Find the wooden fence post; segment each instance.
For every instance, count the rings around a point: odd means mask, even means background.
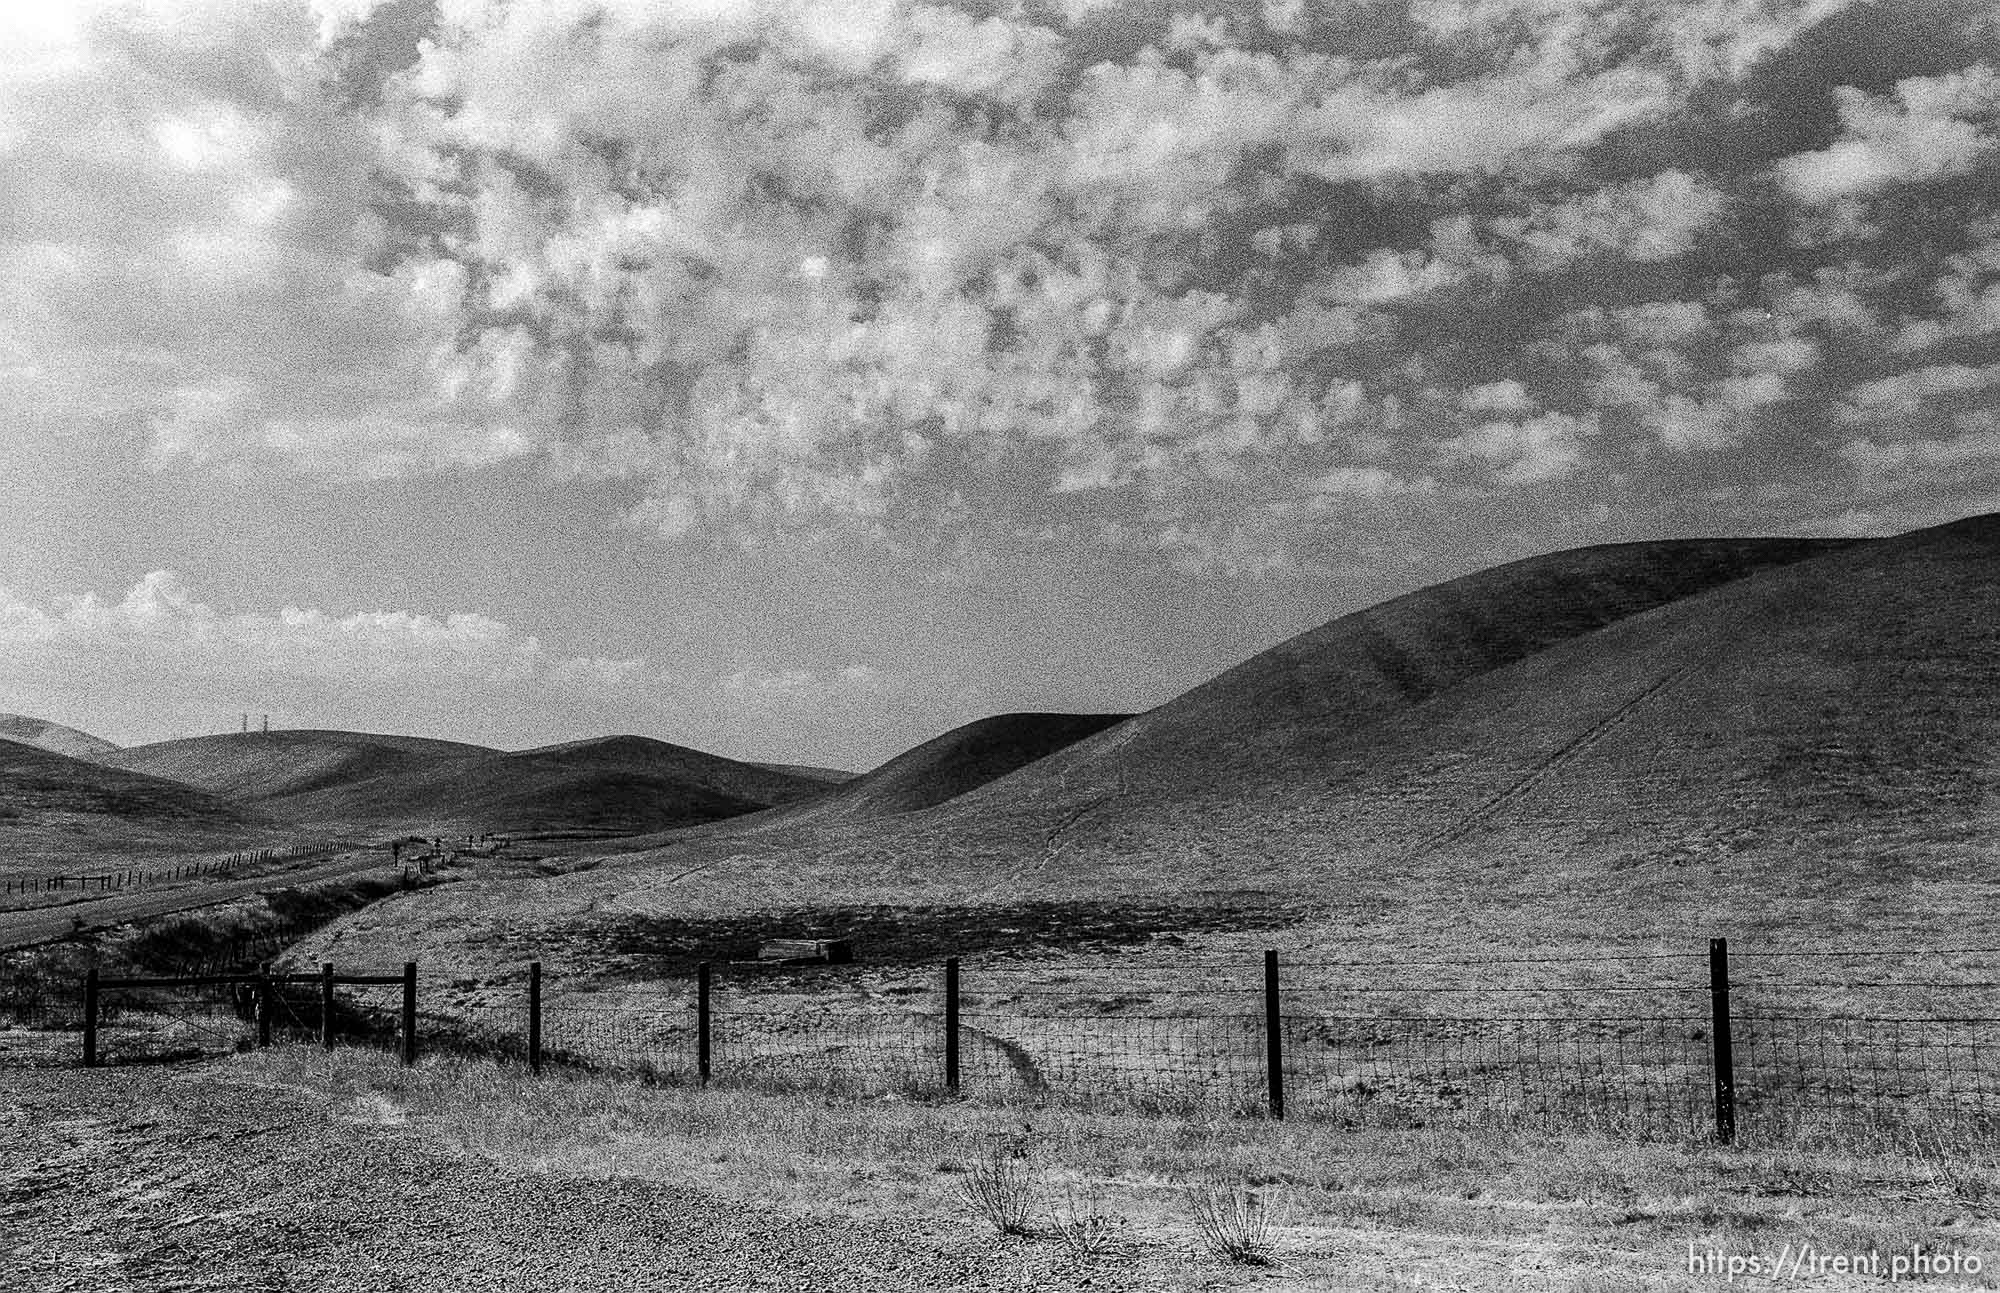
[[[531,1073],[540,1074],[542,1066],[541,1024],[542,1008],[541,994],[542,982],[542,964],[538,961],[529,964],[529,1005],[528,1038],[529,1064]]]
[[[1276,1119],[1284,1119],[1284,1078],[1282,1040],[1282,1019],[1280,1006],[1278,952],[1267,948],[1264,959],[1264,985],[1267,1067],[1267,1087],[1270,1116]]]
[[[408,961],[404,966],[403,976],[402,1027],[402,1063],[406,1066],[414,1066],[417,1056],[416,1021],[417,983],[417,963]]]
[[[711,1022],[711,965],[707,962],[701,962],[698,968],[697,985],[697,1045],[698,1077],[701,1084],[705,1085],[709,1082],[711,1074],[712,1045]]]
[[[330,963],[322,963],[321,972],[321,1018],[320,1022],[321,1042],[324,1048],[331,1049],[333,1045],[334,977],[334,966]]]
[[[261,965],[257,985],[258,1047],[270,1046],[272,1034],[273,996],[270,976],[271,968],[268,962]]]
[[[1732,1144],[1735,1137],[1735,1082],[1729,998],[1729,976],[1726,938],[1711,938],[1709,955],[1715,1102],[1716,1135],[1720,1144]]]
[[[92,966],[87,973],[85,986],[84,1017],[83,1062],[86,1067],[95,1067],[97,1062],[99,995],[99,971]]]
[[[945,966],[945,1032],[944,1071],[947,1090],[955,1096],[960,1088],[960,1042],[959,1029],[960,1007],[960,963],[958,957],[947,958]]]

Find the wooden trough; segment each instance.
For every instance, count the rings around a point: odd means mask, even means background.
[[[780,962],[850,963],[854,960],[852,943],[846,939],[777,938],[765,941],[760,947],[758,957],[759,961]]]

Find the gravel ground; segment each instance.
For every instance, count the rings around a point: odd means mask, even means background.
[[[338,1109],[300,1090],[256,1084],[226,1061],[174,1067],[0,1071],[0,1289],[51,1293],[79,1290],[507,1290],[739,1290],[1146,1289],[1199,1287],[1186,1268],[1067,1267],[1059,1246],[984,1235],[964,1217],[890,1217],[872,1221],[786,1211],[753,1211],[695,1190],[655,1182],[532,1173],[438,1145],[388,1107]]]

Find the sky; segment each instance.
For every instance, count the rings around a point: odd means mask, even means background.
[[[1132,711],[1153,706],[1289,635],[1396,594],[1522,556],[1586,544],[1711,534],[1885,534],[2000,508],[2000,10],[1982,0],[1269,0],[1259,2],[790,0],[152,0],[0,6],[0,706],[131,743],[270,724],[418,733],[517,747],[629,731],[736,757],[863,769],[962,722],[1009,710]]]

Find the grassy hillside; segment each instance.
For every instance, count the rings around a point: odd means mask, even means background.
[[[119,750],[117,744],[76,729],[45,720],[17,714],[0,714],[0,739],[33,746],[77,759],[98,760]]]
[[[1811,927],[1874,940],[1992,923],[1996,693],[2000,523],[1988,518],[1881,542],[1719,541],[1596,548],[1515,563],[1350,615],[1265,653],[1178,699],[927,808],[870,817],[809,808],[689,831],[554,885],[427,896],[363,940],[481,965],[480,930],[504,923],[512,952],[617,959],[605,922],[735,920],[731,913],[877,910],[870,926],[923,925],[931,911],[994,909],[986,924],[1024,931],[1116,926],[1118,909],[1175,905],[1147,928],[1207,930],[1197,911],[1226,912],[1247,939],[1285,939],[1306,950],[1374,946],[1395,954],[1658,942],[1681,951],[1716,932],[1760,936]]]
[[[1672,884],[1654,868],[1613,878],[1606,868],[1712,866],[1733,881],[1818,851],[1969,842],[1991,813],[1999,700],[1989,681],[2000,668],[2000,521],[1983,519],[1874,544],[1791,549],[1792,563],[1742,562],[1733,579],[1647,581],[1685,596],[1634,599],[1604,568],[1656,570],[1694,554],[1700,574],[1733,568],[1685,545],[1601,550],[1508,567],[1348,618],[1263,655],[1173,703],[930,815],[914,845],[1034,882],[1092,888],[1251,887],[1310,892],[1364,875],[1413,889],[1448,856],[1470,866],[1507,865],[1548,882],[1572,859],[1581,885]]]
[[[343,947],[345,956],[435,960],[466,976],[541,958],[563,977],[642,977],[666,934],[693,957],[722,957],[771,933],[865,926],[869,945],[1068,947],[1136,938],[1163,972],[1186,944],[1246,965],[1260,946],[1308,959],[1500,957],[1640,949],[1698,956],[1712,934],[1752,947],[1938,947],[2000,940],[2000,569],[2000,515],[1881,541],[1737,548],[1792,560],[1712,561],[1719,544],[1658,544],[1563,554],[1494,570],[1339,620],[1169,704],[931,808],[881,817],[763,825],[770,815],[692,832],[553,883],[476,887],[421,897]],[[1432,662],[1421,675],[1380,670],[1383,622],[1397,625],[1404,655]],[[1507,651],[1473,652],[1487,614],[1520,631]],[[1909,1001],[1841,997],[1892,1014]],[[1575,605],[1608,588],[1615,592],[1587,615]],[[1681,595],[1629,596],[1635,581]],[[1423,648],[1426,611],[1443,646]]]
[[[1129,718],[1118,714],[1013,713],[994,716],[966,724],[914,748],[789,815],[818,822],[865,820],[928,809],[996,780]]]
[[[180,781],[225,797],[252,800],[271,799],[325,789],[390,774],[411,772],[439,763],[497,753],[486,747],[418,737],[312,730],[220,734],[182,739],[129,748],[105,760],[113,766]]]
[[[102,855],[239,846],[267,837],[271,823],[215,796],[177,782],[112,768],[12,741],[0,740],[0,850],[9,869],[70,868]]]
[[[823,768],[814,766],[764,762],[758,762],[751,765],[762,769],[791,776],[833,784],[839,784],[853,780],[860,774],[838,769]]]
[[[271,810],[300,821],[380,824],[417,830],[449,829],[530,832],[577,830],[634,833],[713,821],[824,793],[828,785],[644,737],[614,736],[512,753],[476,752],[471,756],[423,760],[370,777],[291,791],[265,800]]]

